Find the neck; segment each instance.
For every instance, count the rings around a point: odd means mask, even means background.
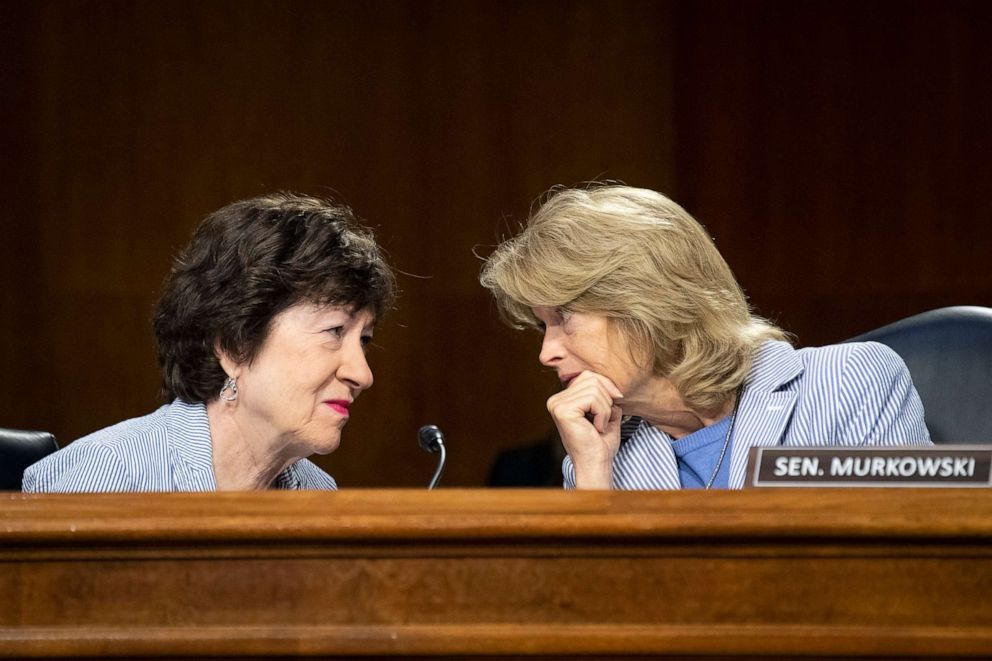
[[[212,445],[212,463],[218,491],[251,490],[262,490],[270,488],[277,476],[299,458],[288,451],[289,447],[282,438],[267,438],[251,431],[261,427],[250,423],[236,405],[232,406],[220,400],[214,400],[206,405]]]
[[[632,393],[625,393],[623,404],[624,415],[633,415],[641,417],[673,438],[678,439],[720,421],[732,412],[736,402],[736,394],[731,395],[725,402],[711,409],[695,409],[688,406],[672,383],[665,377],[653,377]]]

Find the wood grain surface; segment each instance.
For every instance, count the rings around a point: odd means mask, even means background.
[[[0,512],[0,658],[277,656],[327,658],[418,656],[442,658],[635,658],[758,658],[781,655],[813,658],[984,657],[992,651],[992,544],[992,494],[985,490],[758,490],[734,493],[637,493],[455,490],[312,493],[2,496]]]

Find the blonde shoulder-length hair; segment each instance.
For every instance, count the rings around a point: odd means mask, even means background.
[[[502,317],[513,327],[540,327],[532,307],[549,307],[608,316],[611,330],[620,334],[635,361],[651,361],[654,373],[670,379],[688,406],[696,410],[714,409],[727,401],[747,377],[756,347],[767,340],[788,340],[787,335],[773,324],[751,313],[745,295],[705,229],[681,207],[656,191],[619,185],[598,185],[583,189],[551,189],[519,235],[502,243],[484,264],[479,281],[493,293]]]

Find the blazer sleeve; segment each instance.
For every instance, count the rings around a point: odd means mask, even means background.
[[[98,444],[74,446],[72,444],[29,467],[24,474],[22,490],[26,492],[66,493],[83,492],[126,492],[134,490],[134,481],[123,457],[111,447],[103,444]]]
[[[924,409],[905,363],[895,352],[886,346],[875,342],[851,343],[852,350],[845,361],[841,376],[837,429],[837,443],[843,445],[932,445],[924,419]]]
[[[570,490],[577,488],[575,486],[576,481],[575,476],[575,471],[573,463],[570,457],[566,455],[562,462],[563,484],[563,489]]]

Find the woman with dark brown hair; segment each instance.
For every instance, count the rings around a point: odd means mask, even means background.
[[[393,303],[394,278],[370,232],[358,225],[349,207],[297,194],[277,194],[239,201],[206,217],[175,262],[156,310],[154,325],[166,404],[147,416],[124,421],[80,439],[29,468],[24,475],[24,491],[63,492],[94,491],[196,491],[269,489],[335,489],[336,482],[306,457],[335,451],[354,399],[374,381],[364,353],[376,323]]]

